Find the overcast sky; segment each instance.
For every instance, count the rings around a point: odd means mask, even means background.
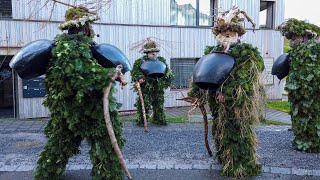
[[[285,19],[292,18],[296,18],[302,20],[309,20],[309,22],[316,24],[319,26],[320,26],[320,0],[285,0]]]

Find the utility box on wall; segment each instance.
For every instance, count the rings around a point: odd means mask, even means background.
[[[38,77],[40,78],[36,78],[28,80],[24,80],[22,81],[23,85],[23,97],[26,98],[43,97],[46,95],[45,88],[43,84],[43,77]]]

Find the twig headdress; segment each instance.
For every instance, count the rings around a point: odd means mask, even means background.
[[[159,47],[159,42],[158,44],[155,40],[151,40],[153,39],[149,37],[148,38],[141,40],[137,42],[132,45],[131,49],[140,49],[139,52],[147,53],[152,52],[158,52],[161,50],[157,47]]]
[[[246,13],[247,12],[242,11],[237,7],[233,7],[231,10],[223,12],[218,18],[216,25],[214,26],[212,30],[213,34],[217,35],[228,30],[238,33],[239,36],[245,35],[246,31],[242,23],[245,19],[240,17],[239,15],[242,14],[248,21],[252,23],[254,29],[256,25],[253,21]]]

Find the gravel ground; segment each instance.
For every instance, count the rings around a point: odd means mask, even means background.
[[[294,137],[293,132],[291,131],[274,132],[262,131],[263,132],[258,132],[259,144],[258,152],[260,156],[260,162],[264,165],[279,167],[298,167],[304,169],[320,169],[320,154],[304,153],[300,151],[295,150],[292,144]]]
[[[219,163],[213,160],[213,158],[208,156],[203,141],[203,130],[201,124],[171,124],[165,127],[153,126],[149,127],[149,132],[145,133],[141,127],[137,127],[127,123],[123,134],[126,141],[126,145],[124,151],[124,156],[127,162],[131,164],[146,164],[151,166],[157,164],[203,164],[209,163],[218,165]],[[259,141],[258,153],[260,157],[260,163],[265,166],[274,167],[279,167],[309,169],[315,169],[320,170],[320,154],[310,154],[304,153],[294,150],[291,143],[293,139],[293,132],[287,131],[287,127],[279,126],[261,126],[257,128],[257,133]],[[0,167],[4,165],[32,165],[36,164],[37,159],[46,142],[45,136],[41,133],[12,132],[0,131]],[[69,164],[91,164],[88,155],[89,148],[84,142],[81,148],[82,154],[76,156],[71,159]],[[209,138],[211,141],[211,133]]]

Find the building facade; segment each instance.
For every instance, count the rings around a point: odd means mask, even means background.
[[[214,15],[219,11],[226,10],[236,5],[249,15],[257,25],[254,29],[246,22],[247,33],[240,39],[258,47],[265,62],[265,83],[269,99],[281,99],[283,86],[276,77],[270,75],[271,68],[275,59],[283,53],[283,38],[279,32],[275,31],[275,27],[284,21],[284,0],[152,0],[113,0],[109,7],[101,9],[99,14],[101,18],[94,26],[94,31],[100,36],[95,38],[96,43],[110,43],[122,50],[133,64],[134,60],[142,56],[137,50],[130,50],[133,44],[148,37],[154,37],[161,45],[161,56],[167,59],[167,62],[175,74],[175,79],[172,87],[166,90],[165,97],[165,107],[172,107],[189,105],[184,102],[175,99],[185,97],[196,59],[202,57],[205,46],[217,44],[211,30],[214,19]],[[14,54],[26,44],[39,39],[52,39],[61,32],[57,27],[63,20],[67,7],[60,4],[51,2],[44,7],[45,0],[1,0],[0,11],[0,64],[0,72],[7,72],[6,76],[0,74],[0,109],[13,117],[24,118],[46,117],[50,114],[47,109],[42,106],[43,97],[45,93],[41,84],[41,77],[30,81],[23,81],[8,67],[8,63]],[[135,94],[129,84],[123,91],[119,88],[115,96],[122,105],[121,111],[134,110]],[[130,76],[128,72],[125,77],[130,82]],[[86,2],[82,0],[78,3]]]

